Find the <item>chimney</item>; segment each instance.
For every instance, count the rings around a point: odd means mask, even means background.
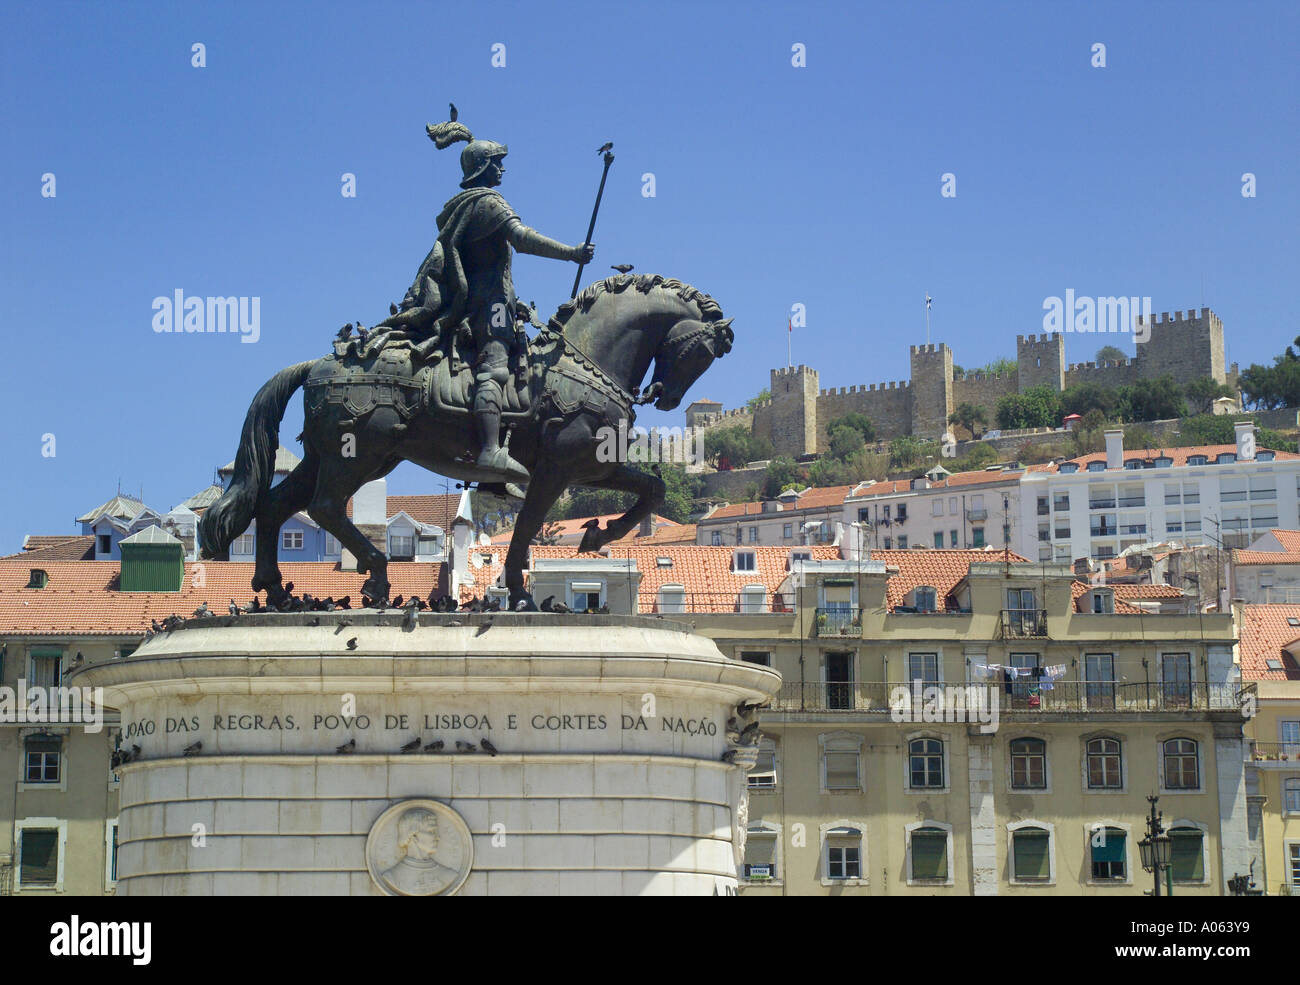
[[[449,557],[448,561],[449,569],[449,594],[454,598],[459,598],[459,588],[463,585],[474,585],[474,580],[470,571],[470,553],[475,544],[474,525],[469,491],[465,490],[461,495],[456,516],[453,520],[450,534]]]
[[[638,536],[647,537],[651,536],[654,532],[654,517],[652,513],[641,520]]]
[[[377,479],[364,485],[354,494],[352,502],[352,522],[378,550],[387,554],[387,510],[386,479]],[[347,571],[355,571],[357,567],[356,558],[345,548],[342,553],[340,568]]]
[[[1123,464],[1123,431],[1119,429],[1109,429],[1104,432],[1106,451],[1106,469],[1121,469]]]
[[[1236,445],[1236,456],[1238,461],[1253,461],[1255,457],[1255,426],[1251,421],[1234,422]]]

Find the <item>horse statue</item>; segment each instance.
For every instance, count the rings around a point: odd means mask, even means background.
[[[403,459],[468,484],[485,478],[476,472],[477,443],[471,412],[473,380],[470,368],[454,359],[422,359],[419,347],[396,337],[336,343],[334,354],[284,368],[261,387],[246,414],[230,486],[204,513],[200,526],[203,558],[224,557],[232,541],[256,522],[256,564],[251,586],[275,606],[286,596],[276,558],[280,525],[301,509],[356,557],[359,571],[369,574],[361,593],[371,605],[388,599],[387,557],[348,518],[345,505],[362,484],[388,475]],[[501,417],[511,455],[531,473],[504,565],[511,609],[536,609],[523,584],[528,550],[551,506],[571,484],[635,493],[634,505],[604,528],[588,528],[579,549],[590,552],[625,535],[662,503],[666,487],[658,477],[597,453],[610,428],[631,430],[636,405],[653,401],[657,410],[674,410],[692,384],[733,345],[731,323],[711,297],[679,281],[652,274],[621,274],[593,284],[562,306],[530,344],[513,386],[507,386]],[[299,386],[304,389],[303,459],[285,479],[272,487],[279,426],[288,402]],[[654,362],[652,383],[641,393],[640,384]]]

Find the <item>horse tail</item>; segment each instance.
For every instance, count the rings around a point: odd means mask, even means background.
[[[251,404],[245,418],[231,482],[227,490],[204,512],[200,524],[202,556],[209,559],[225,553],[232,541],[246,529],[254,517],[260,500],[272,483],[280,423],[291,396],[303,383],[316,361],[312,359],[281,370],[261,387]]]

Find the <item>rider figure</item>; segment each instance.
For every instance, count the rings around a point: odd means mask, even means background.
[[[453,116],[452,122],[426,127],[429,135],[441,149],[457,141],[468,141],[461,154],[462,191],[448,201],[437,218],[439,244],[422,267],[413,290],[417,295],[431,264],[442,269],[429,275],[439,281],[437,323],[441,331],[455,331],[463,319],[468,322],[475,345],[473,411],[480,447],[476,468],[486,474],[480,482],[528,481],[528,472],[498,442],[504,389],[511,376],[510,355],[521,310],[514,291],[511,272],[512,247],[522,253],[585,264],[592,260],[594,245],[566,246],[523,224],[496,188],[502,181],[507,146],[492,141],[478,140]],[[408,308],[416,299],[409,295],[402,308]]]

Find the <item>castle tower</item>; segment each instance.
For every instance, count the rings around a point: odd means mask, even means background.
[[[1206,375],[1221,383],[1227,382],[1223,327],[1220,318],[1208,308],[1201,308],[1199,314],[1193,309],[1153,315],[1149,323],[1141,322],[1137,328],[1139,338],[1146,337],[1147,341],[1138,343],[1136,360],[1140,377],[1153,378],[1168,374],[1181,384]]]
[[[772,398],[770,439],[776,455],[800,456],[817,452],[817,400],[819,392],[819,373],[815,370],[800,364],[796,367],[773,369],[770,374],[770,390]]]
[[[945,343],[910,346],[910,362],[912,403],[911,414],[911,434],[923,440],[939,440],[947,429],[948,416],[954,411],[953,392],[953,354]]]
[[[1032,387],[1046,385],[1059,392],[1064,389],[1065,364],[1064,343],[1062,333],[1045,333],[1040,337],[1035,335],[1017,336],[1018,389],[1022,393]]]

